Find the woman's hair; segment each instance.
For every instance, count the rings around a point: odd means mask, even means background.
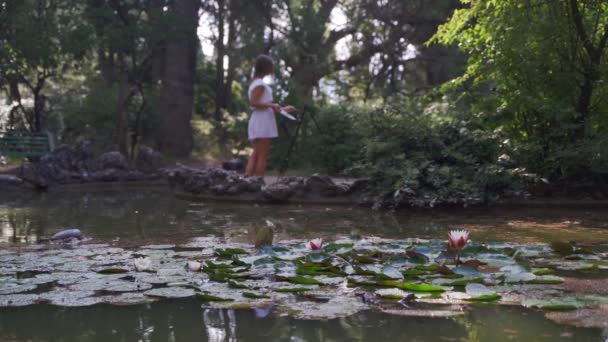
[[[272,58],[266,55],[259,55],[256,59],[255,63],[254,72],[254,78],[262,78],[272,73],[273,67],[273,63]]]

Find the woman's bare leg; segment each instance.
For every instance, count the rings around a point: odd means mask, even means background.
[[[258,143],[257,148],[256,164],[255,169],[255,176],[264,176],[266,168],[266,163],[270,148],[271,139],[265,138],[263,139],[257,139]]]
[[[246,176],[253,176],[255,172],[255,169],[258,157],[257,148],[257,143],[258,139],[256,139],[252,141],[252,143],[253,151],[248,160],[248,163],[246,169]]]

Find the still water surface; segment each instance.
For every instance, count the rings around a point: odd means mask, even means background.
[[[177,199],[166,193],[139,191],[75,192],[20,196],[4,196],[0,200],[0,245],[34,243],[47,238],[57,231],[68,228],[78,228],[95,240],[117,244],[176,243],[192,237],[210,235],[222,236],[231,241],[246,241],[250,228],[271,223],[276,225],[276,239],[323,237],[330,240],[336,236],[376,236],[388,238],[443,238],[449,229],[464,228],[472,230],[474,240],[483,241],[546,242],[560,239],[602,242],[608,241],[608,210],[523,208],[509,209],[461,209],[424,211],[378,212],[360,208],[309,206],[283,206],[193,202]],[[261,314],[248,310],[222,310],[204,309],[196,300],[166,300],[146,305],[122,307],[104,305],[82,308],[64,308],[47,305],[0,309],[0,341],[330,341],[536,341],[605,341],[608,333],[599,329],[560,325],[545,318],[542,312],[515,307],[476,306],[459,318],[420,318],[393,316],[371,311],[361,312],[350,317],[325,321],[311,321]]]

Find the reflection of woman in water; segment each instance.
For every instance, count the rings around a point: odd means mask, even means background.
[[[266,166],[266,162],[270,148],[272,138],[278,137],[278,132],[275,117],[275,112],[282,110],[286,112],[292,112],[296,109],[292,106],[288,106],[281,108],[279,104],[273,102],[272,90],[269,85],[265,83],[263,79],[273,73],[273,61],[269,56],[261,55],[256,58],[253,78],[248,91],[250,106],[253,112],[249,121],[248,130],[248,135],[249,139],[252,143],[253,151],[249,159],[246,171],[246,176],[264,176]]]

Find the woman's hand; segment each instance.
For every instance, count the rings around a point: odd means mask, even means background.
[[[283,106],[282,110],[288,113],[291,113],[297,110],[294,106],[289,105],[284,107]]]
[[[279,104],[275,103],[271,103],[269,106],[269,108],[272,108],[274,112],[279,112],[281,110],[281,106]]]

